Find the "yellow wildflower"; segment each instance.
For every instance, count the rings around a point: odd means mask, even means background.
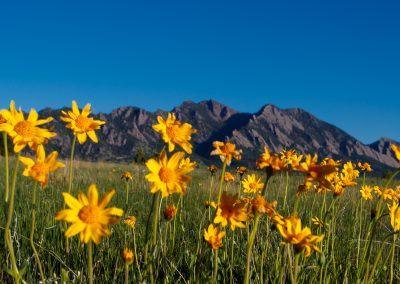
[[[94,243],[99,244],[102,236],[109,236],[111,232],[106,225],[118,222],[117,216],[123,216],[123,210],[115,207],[105,208],[115,193],[115,189],[109,192],[99,201],[99,195],[96,185],[93,184],[89,186],[87,197],[83,192],[78,194],[78,199],[63,191],[64,200],[70,209],[61,210],[57,213],[55,218],[72,224],[65,233],[65,237],[69,238],[79,233],[80,233],[80,241],[87,244],[91,239]]]
[[[91,105],[87,104],[83,109],[81,113],[76,102],[77,101],[72,101],[72,111],[67,111],[69,112],[61,111],[64,116],[60,117],[61,120],[67,123],[66,127],[72,130],[77,137],[80,144],[86,143],[87,135],[93,142],[98,143],[98,139],[95,130],[99,130],[101,125],[105,124],[105,122],[100,120],[96,120],[89,116],[91,113]]]
[[[372,172],[372,168],[370,164],[366,162],[363,163],[359,162],[358,161],[358,166],[362,171],[371,172]]]
[[[22,150],[28,145],[30,148],[35,150],[38,145],[47,143],[48,140],[57,134],[48,130],[37,127],[53,120],[52,116],[48,118],[38,120],[38,114],[35,109],[31,109],[27,119],[25,121],[23,110],[16,111],[14,101],[11,101],[10,106],[10,110],[3,110],[0,112],[3,117],[6,121],[0,125],[0,132],[5,132],[12,138],[14,146],[14,152],[18,153]]]
[[[24,176],[30,176],[36,181],[40,183],[43,188],[48,184],[49,173],[66,166],[62,162],[57,162],[58,152],[54,151],[46,158],[45,150],[43,145],[38,145],[36,152],[36,161],[34,161],[30,158],[26,157],[20,157],[19,159],[25,166],[23,173]]]
[[[221,198],[221,202],[217,208],[216,217],[213,219],[215,224],[221,223],[224,228],[228,223],[233,231],[236,227],[242,228],[246,227],[244,223],[247,219],[246,209],[244,205],[237,197],[237,195],[233,196],[223,192]]]
[[[168,148],[169,152],[174,151],[176,144],[180,146],[183,150],[189,154],[193,153],[192,152],[192,146],[190,142],[191,138],[191,135],[197,132],[197,130],[193,128],[191,124],[186,123],[182,123],[176,119],[175,113],[168,113],[167,119],[165,120],[160,116],[157,117],[158,124],[152,126],[156,132],[161,134],[164,142],[168,144]]]
[[[121,179],[126,180],[124,181],[129,181],[133,179],[133,177],[132,173],[131,173],[127,171],[126,171],[121,175]]]
[[[123,259],[125,263],[129,265],[133,263],[134,258],[134,254],[133,251],[127,248],[124,248],[124,249],[121,256],[122,256]]]
[[[362,185],[360,192],[362,196],[365,200],[373,200],[372,190],[371,186],[367,185],[363,186]]]
[[[179,168],[180,163],[184,156],[184,152],[180,152],[174,153],[172,157],[169,160],[165,151],[163,151],[160,156],[159,161],[151,159],[146,162],[147,167],[151,172],[145,176],[147,180],[152,183],[151,188],[151,193],[154,193],[158,191],[162,191],[162,197],[167,197],[174,193],[185,193],[187,183],[191,181],[191,177],[187,175],[189,169],[183,168]]]
[[[136,222],[136,217],[134,216],[129,216],[123,220],[123,223],[131,227],[131,228],[135,228]]]
[[[204,231],[204,238],[209,244],[213,250],[218,250],[221,246],[222,248],[222,239],[225,235],[227,233],[223,232],[220,232],[219,228],[214,228],[213,224],[210,224],[207,230],[205,228]]]
[[[398,161],[400,161],[400,146],[394,145],[396,144],[391,144],[391,148],[394,153],[396,158],[397,158]]]
[[[242,182],[243,188],[245,193],[260,193],[264,186],[264,183],[261,182],[261,177],[259,178],[254,174],[250,174],[252,175],[247,175],[246,180],[245,178]]]
[[[177,213],[177,209],[174,204],[173,204],[169,206],[165,208],[165,209],[163,213],[165,219],[167,220],[171,220],[175,217]]]
[[[231,173],[227,171],[226,171],[224,175],[224,181],[227,182],[231,182],[235,181],[235,176]]]
[[[226,162],[228,166],[230,165],[233,158],[237,160],[240,160],[242,151],[241,150],[237,150],[235,145],[231,143],[227,142],[226,143],[218,141],[214,141],[216,142],[213,142],[213,147],[216,149],[212,151],[210,155],[218,155],[223,163],[226,159]]]
[[[301,221],[297,216],[291,216],[284,219],[282,224],[276,223],[277,228],[284,239],[284,243],[289,244],[293,244],[296,251],[299,253],[304,251],[304,254],[306,257],[310,255],[311,251],[313,250],[320,253],[320,249],[316,245],[316,243],[321,242],[324,237],[323,235],[319,236],[312,235],[311,231],[308,227],[302,228]]]
[[[392,227],[394,230],[395,231],[399,231],[400,229],[400,212],[399,203],[397,202],[393,202],[392,206],[388,204],[390,218]]]

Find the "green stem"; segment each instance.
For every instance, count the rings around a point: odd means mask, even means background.
[[[209,222],[211,219],[211,198],[213,185],[214,179],[214,175],[212,175],[211,178],[210,186],[209,191],[209,195],[208,200],[209,204],[208,208]]]
[[[133,240],[134,254],[135,262],[137,269],[139,273],[140,278],[142,281],[142,276],[138,260],[137,247],[136,242],[136,238],[135,229],[133,229]]]
[[[230,283],[232,284],[233,282],[233,276],[234,260],[234,236],[235,236],[232,230],[231,239],[231,243],[230,260]]]
[[[69,195],[71,193],[73,177],[73,161],[75,149],[75,148],[77,137],[75,133],[72,143],[70,156],[69,167],[69,178],[68,191]],[[69,238],[66,238],[66,251],[69,255]],[[64,210],[66,205],[64,201]]]
[[[89,284],[92,284],[93,282],[93,248],[92,241],[89,241],[88,246],[88,268],[89,280]]]
[[[212,283],[217,283],[218,266],[218,249],[216,250],[214,250],[214,266],[213,275],[213,279]]]
[[[246,267],[244,281],[243,283],[246,284],[250,283],[250,276],[251,272],[250,269],[252,253],[252,249],[256,235],[259,221],[261,216],[260,214],[256,213],[252,230],[249,237],[247,247],[246,263]]]
[[[37,184],[35,183],[32,196],[32,219],[30,237],[30,243],[35,256],[36,261],[38,266],[41,279],[43,283],[45,283],[45,279],[43,270],[39,255],[36,249],[34,242],[34,235],[36,223],[35,217],[36,211],[36,198],[37,188]]]
[[[286,209],[287,197],[288,192],[289,178],[289,173],[290,172],[286,171],[286,178],[285,191],[284,202],[283,207],[284,211]]]
[[[296,284],[297,283],[298,273],[299,267],[298,263],[299,261],[300,253],[298,253],[295,255],[294,270],[294,280],[293,284]]]
[[[125,200],[126,210],[128,209],[129,193],[129,181],[126,181],[126,183],[125,187],[126,193]]]
[[[10,228],[14,209],[14,203],[16,186],[17,174],[18,170],[19,160],[20,153],[18,153],[16,157],[16,160],[14,169],[11,189],[11,193],[9,203],[8,213],[7,218],[5,230],[5,241],[10,254],[11,261],[12,267],[12,272],[16,283],[20,283],[21,277],[19,272],[18,269],[15,257],[15,255],[13,247],[13,241],[12,241]]]
[[[396,233],[394,236],[393,234],[393,241],[391,250],[391,254],[390,271],[390,282],[388,283],[392,284],[393,282],[394,270],[394,266],[395,250],[395,244],[397,237]]]
[[[8,203],[9,193],[9,161],[8,146],[7,135],[4,131],[3,134],[4,147],[5,159],[5,171],[6,179],[5,177],[6,182],[5,189],[5,202]]]
[[[376,267],[380,259],[383,249],[385,245],[385,243],[390,237],[394,236],[400,232],[394,232],[386,236],[382,242],[382,246],[380,248],[376,257],[372,268],[371,271],[367,271],[366,279],[367,279],[366,283],[371,283],[371,282],[373,278]]]
[[[129,282],[129,266],[126,262],[125,264],[125,284],[128,284]]]
[[[225,158],[221,172],[220,182],[218,191],[217,206],[217,208],[220,204],[220,201],[222,193],[222,189],[224,180],[224,177],[226,169],[227,164],[227,160]]]

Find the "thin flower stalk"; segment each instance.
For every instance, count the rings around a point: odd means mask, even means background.
[[[35,184],[32,195],[32,210],[31,214],[32,214],[31,224],[30,241],[31,247],[34,253],[37,264],[42,282],[45,283],[45,278],[42,266],[39,255],[36,249],[34,241],[34,237],[36,222],[36,205],[37,185],[35,182]]]
[[[12,268],[12,276],[17,284],[21,282],[21,277],[20,273],[18,269],[16,260],[13,246],[13,242],[11,236],[11,232],[10,228],[12,220],[14,209],[14,203],[16,187],[17,174],[18,172],[19,158],[20,154],[18,153],[16,156],[14,169],[11,188],[9,204],[6,224],[5,231],[5,242],[10,255],[11,262]]]
[[[5,202],[8,203],[9,195],[9,159],[7,133],[5,132],[3,132],[3,140],[4,148],[5,166]]]
[[[73,163],[75,148],[77,137],[75,134],[72,141],[71,150],[69,164],[69,177],[68,190],[68,194],[71,194],[73,179]],[[69,253],[70,249],[69,248],[69,240],[67,237],[65,241],[66,248],[66,252]],[[66,205],[64,201],[64,210]],[[65,226],[66,228],[66,223]]]

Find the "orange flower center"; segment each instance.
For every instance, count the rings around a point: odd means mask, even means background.
[[[257,188],[257,184],[253,182],[249,184],[249,188],[253,190]]]
[[[161,168],[159,172],[159,176],[161,181],[165,183],[168,183],[174,180],[175,178],[175,172],[172,170],[168,168]]]
[[[179,133],[178,134],[179,130],[178,127],[175,125],[171,125],[173,126],[167,126],[166,128],[166,132],[169,138],[175,138],[177,137]]]
[[[91,119],[85,116],[81,115],[79,115],[75,121],[76,127],[84,131],[90,129],[91,121]]]
[[[34,172],[36,172],[38,174],[44,173],[48,173],[49,172],[49,168],[48,164],[44,163],[38,163],[34,165],[31,170]]]
[[[19,121],[14,127],[14,131],[19,135],[25,138],[29,138],[34,136],[34,132],[35,128],[33,124],[31,122],[27,121]]]
[[[99,207],[98,206],[94,206],[88,205],[86,206],[85,206],[79,211],[78,216],[83,222],[89,224],[98,223],[98,221],[101,216],[101,211]]]

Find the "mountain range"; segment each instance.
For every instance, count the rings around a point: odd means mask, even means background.
[[[238,163],[253,167],[255,160],[263,150],[263,146],[267,145],[272,152],[278,152],[284,149],[295,149],[301,153],[316,153],[321,157],[329,156],[335,159],[358,161],[367,161],[378,171],[400,166],[390,150],[390,144],[397,142],[387,138],[383,138],[371,144],[366,145],[337,127],[321,120],[304,110],[298,108],[282,109],[270,104],[265,105],[257,113],[246,113],[237,111],[214,100],[197,102],[186,101],[172,110],[182,122],[190,123],[198,132],[192,136],[192,141],[194,148],[193,159],[208,163],[212,161],[217,162],[217,158],[209,155],[212,150],[212,141],[232,141],[238,148],[243,150],[243,159]],[[137,153],[143,152],[146,158],[156,153],[162,147],[163,143],[160,136],[153,131],[152,125],[157,123],[157,115],[165,117],[168,112],[161,110],[151,112],[135,107],[120,107],[109,113],[99,113],[92,116],[107,122],[97,133],[99,138],[98,144],[89,141],[83,145],[77,144],[75,158],[94,161],[99,160],[122,162],[131,162]],[[61,110],[47,108],[39,112],[40,117],[52,116],[55,120],[48,126],[58,133],[56,137],[49,142],[49,148],[59,151],[61,157],[69,157],[72,138],[71,132],[59,118]]]

